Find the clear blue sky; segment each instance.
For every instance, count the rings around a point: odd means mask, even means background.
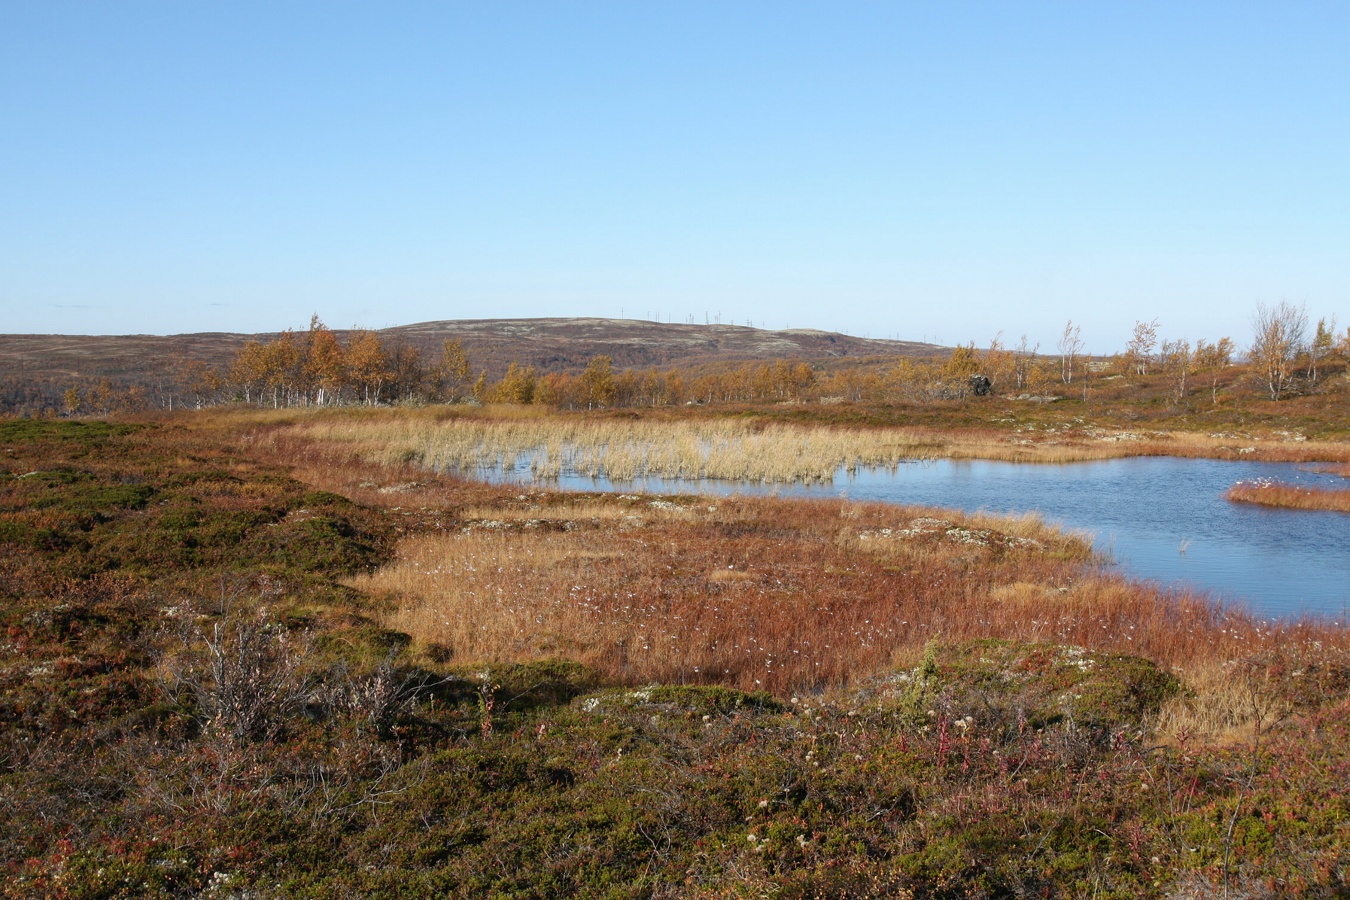
[[[114,333],[255,332],[305,326],[314,311],[335,328],[498,316],[619,316],[809,327],[950,343],[1028,334],[1046,350],[1071,316],[1095,353],[1120,349],[1135,319],[1160,319],[1164,337],[1233,337],[1245,345],[1255,303],[1289,300],[1350,324],[1350,3],[795,3],[675,2],[569,3],[11,2],[0,5],[0,332]]]

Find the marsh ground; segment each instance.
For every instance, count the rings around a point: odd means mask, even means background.
[[[844,502],[583,495],[490,486],[428,473],[413,456],[371,443],[372,426],[421,427],[434,415],[359,411],[311,415],[210,414],[114,424],[12,420],[0,424],[4,644],[0,648],[4,894],[94,897],[184,895],[773,896],[1339,896],[1347,890],[1350,642],[1345,630],[1314,622],[1259,623],[1190,596],[1166,595],[1099,570],[1083,544],[1032,519],[1009,521]]]

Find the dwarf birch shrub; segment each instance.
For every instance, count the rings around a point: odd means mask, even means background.
[[[168,658],[164,667],[167,691],[176,701],[192,709],[207,734],[220,734],[235,742],[276,740],[286,718],[301,713],[316,683],[307,665],[311,644],[308,634],[291,632],[270,617],[264,608],[250,614],[228,613],[206,628],[195,622],[184,626],[179,635],[180,650]]]

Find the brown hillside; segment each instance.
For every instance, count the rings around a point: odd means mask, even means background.
[[[917,342],[867,339],[809,329],[770,331],[745,326],[657,323],[627,319],[575,318],[440,320],[379,330],[387,341],[404,341],[419,348],[427,359],[436,357],[445,339],[456,338],[462,342],[476,370],[486,368],[490,377],[498,377],[512,361],[534,366],[542,372],[581,370],[594,355],[609,355],[617,368],[639,368],[781,358],[821,360],[830,358],[928,354],[935,346]],[[211,366],[226,366],[248,339],[273,339],[277,334],[200,333],[168,336],[142,335],[96,336],[44,335],[0,335],[0,381],[13,381],[108,377],[123,383],[151,384],[171,375],[186,362],[199,361]]]

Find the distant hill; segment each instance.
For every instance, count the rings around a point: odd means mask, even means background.
[[[393,327],[377,331],[385,341],[416,345],[428,360],[436,358],[445,339],[456,338],[463,343],[475,371],[486,369],[491,379],[500,375],[511,361],[536,367],[540,372],[581,370],[594,355],[609,355],[617,369],[689,366],[781,358],[823,361],[834,358],[925,355],[940,348],[928,343],[861,338],[811,329],[767,330],[735,325],[659,323],[629,319],[579,318],[448,320]],[[167,336],[136,335],[118,336],[0,335],[0,381],[10,383],[110,377],[116,382],[151,385],[174,376],[186,362],[198,361],[210,366],[227,366],[247,340],[276,338],[277,334],[199,333]],[[344,340],[346,331],[334,330]]]
[[[867,357],[928,354],[939,348],[918,342],[867,339],[813,329],[767,330],[735,325],[659,323],[629,319],[577,318],[543,318],[539,319],[456,320],[424,323],[387,329],[380,333],[416,345],[426,353],[438,353],[445,338],[459,338],[471,358],[488,368],[490,376],[513,360],[546,371],[580,370],[596,355],[609,355],[617,369],[683,366],[782,358],[818,360],[841,357]]]

